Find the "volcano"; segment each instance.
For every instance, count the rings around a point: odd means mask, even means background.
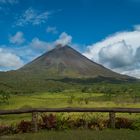
[[[78,52],[74,49],[67,45],[65,46],[59,46],[37,58],[31,62],[27,64],[18,70],[18,71],[28,73],[40,74],[46,77],[60,77],[79,78],[93,78],[101,76],[102,77],[109,77],[117,79],[122,79],[129,78],[128,76],[122,75],[112,71],[99,64],[96,63],[90,60]]]
[[[119,83],[136,80],[134,78],[124,75],[119,74],[108,69],[103,66],[92,61],[87,58],[78,52],[74,49],[67,45],[65,46],[61,46],[57,47],[50,51],[45,53],[31,62],[25,65],[21,68],[17,70],[5,72],[0,72],[0,89],[7,90],[14,93],[23,93],[42,92],[47,91],[51,89],[52,90],[60,88],[69,89],[74,89],[83,87],[82,83],[83,84],[86,85],[90,84],[91,85],[94,83],[98,82],[100,84],[106,82],[115,82]]]

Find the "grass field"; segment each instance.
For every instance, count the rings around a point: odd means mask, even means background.
[[[16,109],[25,108],[44,107],[53,108],[53,107],[57,108],[62,107],[140,107],[140,101],[135,101],[135,99],[129,95],[116,95],[108,96],[104,94],[100,93],[37,93],[39,94],[23,95],[15,95],[11,96],[11,97],[8,104],[2,104],[0,105],[0,109]]]
[[[37,133],[21,134],[10,136],[4,136],[0,138],[2,140],[35,140],[139,140],[140,136],[140,131],[125,130],[121,129],[122,130],[105,130],[101,131],[83,130],[78,130],[60,131],[44,131]]]
[[[132,96],[125,94],[125,95],[109,96],[106,95],[101,93],[82,93],[78,92],[68,93],[70,92],[62,93],[50,93],[46,92],[48,93],[39,93],[28,95],[15,95],[11,96],[11,97],[8,104],[2,104],[0,105],[0,109],[13,109],[32,108],[37,107],[51,108],[56,107],[54,108],[65,107],[140,107],[140,102],[135,102],[135,100]],[[0,116],[0,124],[6,124],[4,123],[12,124],[25,119],[26,120],[31,120],[31,114],[23,114],[21,115],[10,115]],[[138,114],[127,114],[129,113],[121,114],[119,112],[118,116],[122,117],[135,118],[135,119],[140,118],[140,115]],[[106,113],[93,113],[93,115],[100,117],[105,116],[103,117],[108,117],[108,114]],[[76,113],[71,113],[73,116],[78,114],[80,115],[82,114]]]

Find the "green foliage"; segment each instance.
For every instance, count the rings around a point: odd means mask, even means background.
[[[57,77],[53,78],[53,77],[50,78],[40,73],[41,74],[32,73],[29,75],[25,72],[18,72],[13,71],[13,72],[4,73],[0,73],[0,89],[5,91],[6,90],[10,91],[10,93],[14,95],[28,94],[32,94],[38,92],[55,92],[53,93],[60,92],[65,92],[65,90],[69,90],[80,91],[84,93],[108,93],[108,92],[112,94],[124,93],[125,94],[139,94],[140,88],[140,81],[125,81],[109,79],[99,77],[95,78],[73,78]]]
[[[40,116],[37,116],[40,118],[37,123],[40,130],[42,129],[51,130],[61,130],[80,129],[86,129],[97,130],[101,130],[109,128],[109,120],[101,117],[96,117],[93,115],[89,114],[85,114],[77,116],[72,115],[63,113],[57,114],[51,114],[43,113],[45,114],[40,114]],[[18,125],[0,125],[0,135],[5,135],[9,134],[22,133],[32,132],[32,123],[31,121],[23,120],[20,122],[16,124]],[[140,122],[139,120],[135,120],[119,117],[117,117],[115,123],[116,129],[123,129],[121,128],[136,130],[140,130]]]
[[[47,115],[48,114],[42,114],[41,117],[40,124],[39,125],[41,129],[46,129],[50,130],[56,128],[56,124],[57,120],[56,119],[56,115],[51,114]]]
[[[140,130],[140,119],[135,120],[132,124],[132,129],[135,130]]]
[[[6,92],[2,90],[0,92],[0,102],[1,104],[6,103],[6,104],[9,103],[10,96],[9,92]]]

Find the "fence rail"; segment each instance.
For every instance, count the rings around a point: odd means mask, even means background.
[[[33,127],[33,131],[37,132],[36,131],[38,130],[37,125],[37,113],[42,112],[100,112],[109,113],[109,118],[110,126],[111,128],[115,128],[115,114],[118,113],[140,113],[140,108],[73,108],[67,107],[69,108],[36,108],[24,109],[8,110],[0,110],[0,115],[4,115],[17,114],[32,113],[32,119]]]

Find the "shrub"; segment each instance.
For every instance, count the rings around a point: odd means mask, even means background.
[[[135,130],[140,130],[140,119],[137,120],[132,123],[132,129]]]
[[[73,128],[74,127],[73,120],[72,121],[70,116],[66,117],[65,118],[64,113],[59,113],[61,114],[57,115],[57,119],[56,128],[58,130],[65,130],[71,128]]]
[[[0,103],[2,104],[3,103],[7,103],[8,105],[10,96],[9,92],[8,92],[1,90],[0,93]]]
[[[47,115],[48,114],[45,114],[41,115],[41,122],[40,126],[43,130],[44,128],[48,129],[52,129],[56,128],[56,123],[57,119],[56,121],[56,115],[51,114]]]
[[[126,118],[120,118],[118,117],[116,118],[115,127],[119,129],[122,128],[132,128],[132,122],[133,124],[132,120],[130,120]]]
[[[82,119],[83,118],[78,118],[75,122],[75,127],[78,128],[82,128],[80,127],[84,128],[86,125],[86,120]]]
[[[12,126],[11,124],[11,126],[5,125],[0,125],[0,135],[14,134],[18,133],[17,132],[17,130],[16,126]]]
[[[83,87],[81,90],[81,92],[86,93],[93,93],[93,89],[90,87]]]
[[[108,126],[109,121],[107,120],[96,118],[93,119],[88,122],[88,128],[90,129],[101,130],[108,127],[109,125]]]
[[[32,131],[32,122],[30,121],[26,121],[22,120],[17,126],[17,131],[20,132],[24,133]]]

